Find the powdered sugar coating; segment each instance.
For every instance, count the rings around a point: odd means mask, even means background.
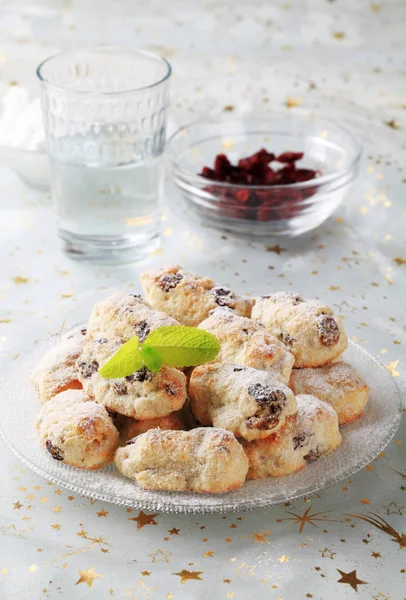
[[[232,431],[236,436],[241,436],[248,440],[266,437],[283,425],[285,418],[296,412],[296,402],[292,391],[286,386],[274,378],[270,373],[233,364],[218,363],[209,365],[203,365],[193,370],[190,381],[189,394],[192,411],[202,425],[211,425]]]
[[[142,488],[150,490],[192,491],[204,493],[223,493],[238,488],[243,484],[248,468],[248,461],[240,444],[230,432],[216,428],[198,428],[190,431],[165,431],[158,429],[152,429],[136,438],[133,443],[117,450],[115,457],[116,468],[124,475],[135,480]]]
[[[104,407],[90,400],[82,390],[67,390],[47,402],[43,407],[37,420],[41,444],[45,447],[54,459],[76,467],[90,470],[102,468],[111,462],[118,445],[118,432]]]
[[[263,296],[256,299],[252,312],[252,318],[263,323],[267,330],[283,342],[294,356],[296,368],[323,366],[337,358],[347,347],[348,341],[342,322],[327,305],[315,300],[304,300],[300,295],[289,292],[279,292],[270,296]]]
[[[340,361],[316,368],[293,369],[291,376],[290,385],[295,394],[310,394],[331,405],[337,413],[340,426],[352,422],[362,415],[368,400],[368,387],[354,368],[346,362]]]
[[[106,337],[110,339],[114,337],[121,337],[126,340],[130,339],[137,335],[141,342],[146,338],[149,332],[162,326],[177,325],[179,323],[165,313],[153,310],[151,306],[140,296],[135,294],[118,293],[111,296],[106,299],[95,304],[88,323],[88,334],[89,338],[95,340],[98,338]]]
[[[98,369],[119,349],[124,342],[121,338],[108,339],[102,338],[86,344],[81,355],[77,361],[78,376],[87,394],[108,409],[138,420],[153,419],[166,416],[182,407],[186,400],[186,377],[180,370],[163,365],[158,373],[151,372],[144,367],[132,375],[125,378],[111,379],[104,378],[98,373]]]
[[[268,477],[280,477],[292,474],[302,469],[306,464],[301,451],[294,448],[293,440],[296,420],[296,414],[285,421],[284,425],[275,433],[265,438],[252,441],[241,441],[245,452],[249,460],[249,467],[247,479],[260,479]]]
[[[294,448],[301,451],[303,456],[307,460],[314,460],[336,449],[342,441],[342,437],[339,430],[338,417],[334,409],[328,404],[311,395],[302,395],[300,394],[296,396],[297,406],[297,412],[293,438]]]
[[[197,327],[215,335],[221,346],[220,352],[213,362],[226,362],[251,367],[269,372],[277,379],[283,383],[288,384],[294,361],[293,355],[289,353],[285,345],[274,336],[267,332],[265,327],[260,322],[237,315],[228,309],[218,308]]]
[[[173,413],[172,413],[167,416],[154,419],[138,420],[127,418],[125,423],[121,429],[121,437],[123,441],[127,442],[135,437],[152,429],[171,430],[186,430],[187,428],[182,411],[178,411]]]
[[[252,305],[249,301],[236,295],[233,291],[228,288],[217,285],[210,278],[201,276],[176,265],[171,265],[141,275],[141,280],[147,299],[155,309],[163,311],[170,315],[182,324],[189,326],[196,326],[209,316],[210,312],[217,307],[222,306],[228,307],[241,316],[250,317]]]
[[[31,379],[42,401],[46,402],[61,392],[68,389],[81,389],[82,386],[78,378],[75,364],[77,359],[80,355],[86,342],[86,328],[81,327],[77,327],[64,335],[59,343],[50,349],[41,359],[32,373]]]

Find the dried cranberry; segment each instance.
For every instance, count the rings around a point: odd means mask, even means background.
[[[56,460],[61,461],[63,460],[63,451],[58,447],[52,444],[51,440],[47,438],[46,443],[46,447],[47,451],[51,454],[52,458]]]
[[[176,287],[183,278],[183,275],[179,273],[171,273],[163,275],[159,278],[158,284],[164,292],[168,292],[172,289],[176,288]]]
[[[145,320],[138,323],[134,326],[134,332],[140,342],[143,342],[149,334],[150,332],[150,328],[147,322]]]
[[[322,315],[318,317],[318,328],[319,338],[322,344],[327,347],[335,345],[338,343],[340,336],[340,330],[335,320],[332,316],[326,315]]]
[[[302,159],[304,154],[303,152],[293,152],[287,151],[282,153],[274,159],[277,160],[275,161],[282,163],[290,163],[295,162]]]

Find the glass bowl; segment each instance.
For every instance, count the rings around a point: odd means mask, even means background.
[[[171,172],[174,180],[192,210],[213,226],[235,232],[260,236],[295,236],[315,228],[324,222],[341,203],[349,191],[358,173],[362,148],[356,139],[344,128],[333,123],[312,117],[290,114],[261,116],[257,115],[208,117],[181,128],[170,139],[167,148]],[[238,184],[210,180],[199,175],[205,165],[212,168],[217,154],[226,154],[233,165],[240,159],[253,154],[262,148],[277,155],[286,151],[305,152],[297,167],[316,170],[319,175],[314,179],[300,183],[267,186]],[[243,203],[239,199],[241,190],[250,201]]]

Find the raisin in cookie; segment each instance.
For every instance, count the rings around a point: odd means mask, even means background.
[[[263,323],[269,332],[274,335],[284,343],[295,358],[295,368],[322,366],[334,360],[347,348],[348,340],[341,321],[328,306],[315,300],[305,300],[296,294],[288,292],[280,292],[270,296],[263,296],[256,299],[252,314],[252,318]]]
[[[125,447],[118,449],[115,455],[115,464],[119,471],[125,476],[135,480],[142,488],[152,490],[187,491],[210,493],[223,493],[240,487],[244,482],[248,467],[248,462],[242,447],[231,433],[222,429],[212,428],[198,428],[188,432],[182,431],[165,431],[158,429],[152,429],[134,439]]]
[[[337,414],[333,408],[328,404],[318,399],[311,395],[303,395],[299,394],[296,398],[298,408],[293,439],[294,448],[301,451],[305,460],[314,460],[336,449],[342,443],[342,438],[340,433]]]
[[[57,345],[52,348],[47,354],[43,356],[31,375],[31,379],[39,394],[41,400],[44,402],[48,401],[59,393],[68,389],[82,389],[82,386],[78,378],[75,364],[77,359],[80,355],[86,342],[86,328],[78,327],[66,334]]]
[[[185,270],[178,266],[171,265],[142,275],[141,280],[147,299],[154,308],[166,312],[182,324],[189,326],[196,326],[209,316],[211,310],[219,306],[231,308],[238,315],[250,317],[251,311],[251,303],[247,300],[238,296],[229,288],[217,285],[210,279]]]
[[[286,417],[296,412],[296,402],[292,391],[285,385],[279,382],[269,373],[251,368],[237,365],[216,363],[198,367],[193,370],[190,381],[189,394],[192,412],[201,424],[224,428],[248,440],[266,437],[284,423]]]
[[[331,405],[338,415],[339,426],[357,420],[362,415],[368,400],[368,388],[355,369],[346,362],[335,362],[322,367],[314,368],[294,369],[291,375],[290,386],[295,394],[310,394]]]
[[[101,468],[112,462],[118,443],[119,434],[105,408],[88,398],[83,390],[68,390],[61,393],[44,405],[37,420],[37,427],[39,431],[41,443],[55,460],[60,461],[75,467],[92,470]]]
[[[100,339],[88,342],[77,362],[78,376],[87,394],[112,411],[138,420],[153,419],[166,416],[182,407],[187,397],[186,388],[186,377],[180,370],[163,365],[159,373],[154,373],[143,367],[135,373],[124,378],[112,379],[103,378],[97,371],[120,348],[124,340],[117,337],[109,341],[106,337]]]
[[[279,477],[289,475],[302,469],[306,464],[302,452],[295,447],[293,441],[295,428],[296,414],[286,420],[284,424],[276,433],[272,434],[265,438],[252,441],[243,440],[242,444],[249,461],[249,467],[247,479],[260,479],[268,477]]]
[[[239,316],[226,308],[218,308],[205,320],[199,325],[199,329],[203,329],[215,335],[221,347],[219,353],[214,362],[232,363],[268,371],[276,378],[284,383],[288,384],[294,361],[294,358],[283,343],[266,331],[265,327],[260,322]]]
[[[121,337],[127,340],[137,335],[139,339],[142,343],[151,331],[161,326],[178,325],[177,321],[165,313],[153,310],[151,306],[140,296],[135,294],[126,294],[122,293],[112,295],[106,299],[95,304],[88,323],[88,337],[93,339]]]

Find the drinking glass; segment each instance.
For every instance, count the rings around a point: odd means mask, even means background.
[[[165,59],[151,52],[107,47],[99,47],[64,52],[49,58],[39,65],[37,72],[40,81],[42,110],[51,165],[51,183],[58,221],[58,231],[66,252],[74,258],[107,263],[122,263],[142,259],[159,246],[160,213],[163,189],[163,155],[165,144],[168,101],[168,89],[171,67]]]

